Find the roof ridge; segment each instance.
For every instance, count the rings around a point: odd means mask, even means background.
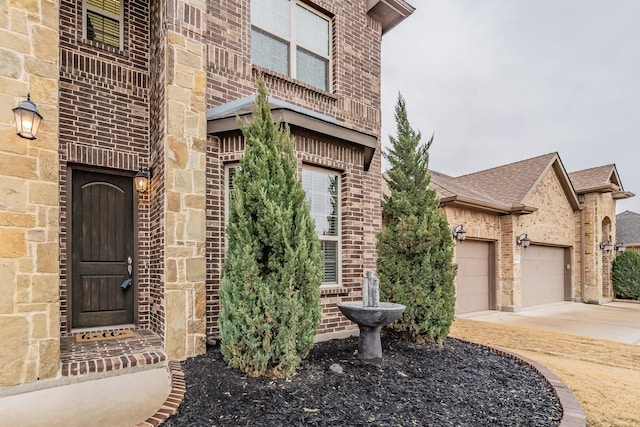
[[[530,158],[517,161],[509,163],[478,171],[462,175],[454,178],[461,178],[475,175],[511,166],[526,162],[528,162],[549,156],[550,157],[559,154],[556,152],[552,152],[546,154],[537,156]]]

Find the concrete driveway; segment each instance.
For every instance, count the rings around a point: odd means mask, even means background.
[[[562,302],[529,308],[518,312],[484,311],[463,314],[456,317],[481,321],[534,328],[625,343],[640,345],[640,304],[628,302],[613,302],[603,305],[598,305],[570,302]]]

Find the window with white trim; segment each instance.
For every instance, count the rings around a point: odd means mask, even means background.
[[[123,0],[85,0],[83,3],[83,35],[84,39],[97,41],[117,48],[122,50],[123,28]]]
[[[331,171],[308,167],[304,167],[302,171],[302,184],[306,194],[306,198],[310,207],[311,215],[315,222],[316,231],[321,242],[323,261],[323,284],[339,284],[340,278],[340,174]]]
[[[331,49],[330,48],[331,20],[303,3],[293,0],[251,0],[251,57],[252,63],[291,77],[326,91],[330,90]]]

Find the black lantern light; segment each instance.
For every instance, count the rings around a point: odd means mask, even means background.
[[[149,181],[152,175],[152,169],[147,167],[141,167],[138,172],[134,177],[135,185],[137,191],[141,193],[147,192],[149,188]]]
[[[523,233],[523,234],[516,236],[516,245],[521,247],[525,249],[530,246],[531,241],[526,233]]]
[[[28,93],[27,100],[23,101],[16,107],[13,110],[15,118],[17,135],[23,138],[34,140],[35,139],[43,116],[38,111],[36,106],[30,99],[30,93]]]
[[[452,237],[456,240],[462,242],[465,240],[467,232],[462,224],[460,224],[452,229]]]

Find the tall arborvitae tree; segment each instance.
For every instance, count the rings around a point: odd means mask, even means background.
[[[378,236],[378,268],[381,298],[406,305],[402,319],[390,325],[390,329],[404,338],[418,343],[429,342],[442,343],[448,334],[454,317],[455,303],[455,288],[454,281],[457,269],[453,261],[453,242],[446,218],[438,209],[439,203],[436,193],[430,186],[430,175],[428,169],[428,151],[433,141],[433,137],[424,145],[420,144],[421,134],[412,129],[408,120],[404,98],[399,95],[395,110],[397,137],[390,137],[392,147],[385,155],[390,163],[387,180],[389,195],[384,195],[383,206],[384,229]]]
[[[220,290],[221,306],[219,321],[222,354],[229,365],[253,376],[289,377],[313,346],[316,329],[321,319],[319,288],[322,280],[322,266],[320,245],[305,197],[305,193],[297,176],[297,165],[293,139],[288,130],[273,123],[264,82],[260,78],[252,122],[242,127],[246,143],[246,153],[234,178],[227,230],[227,247]]]

